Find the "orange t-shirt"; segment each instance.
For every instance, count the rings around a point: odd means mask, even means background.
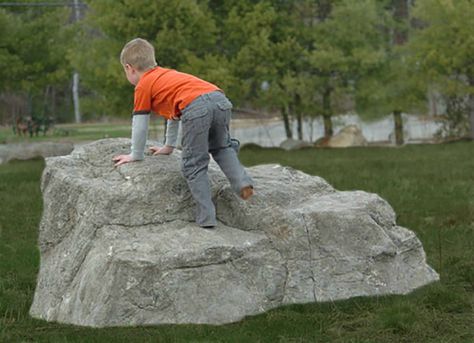
[[[191,102],[200,95],[215,91],[220,90],[217,86],[191,75],[174,70],[160,67],[156,67],[143,74],[135,88],[134,99],[134,109],[133,114],[146,114],[152,111],[168,119],[180,115],[180,112]]]

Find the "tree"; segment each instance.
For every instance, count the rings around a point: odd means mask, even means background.
[[[333,133],[331,117],[334,113],[334,106],[336,102],[333,96],[337,94],[353,94],[353,85],[358,83],[361,78],[372,70],[380,65],[385,55],[383,47],[383,36],[380,30],[383,18],[375,0],[364,0],[355,2],[347,0],[342,0],[334,3],[330,15],[314,27],[314,40],[315,48],[311,51],[310,62],[315,74],[322,79],[321,88],[318,90],[322,98],[322,105],[325,130],[325,136],[330,137]]]
[[[427,83],[417,65],[411,61],[409,51],[405,44],[408,40],[409,23],[408,18],[408,4],[406,0],[393,0],[382,8],[383,21],[379,31],[384,38],[381,44],[384,54],[377,65],[359,79],[356,85],[356,109],[367,118],[372,118],[392,113],[394,121],[395,142],[398,146],[404,144],[402,113],[417,113],[426,108]]]
[[[178,0],[172,2],[163,0],[147,0],[138,2],[129,0],[120,1],[110,0],[88,2],[90,9],[83,26],[83,30],[74,50],[69,55],[73,65],[81,72],[83,83],[89,91],[89,97],[93,98],[94,108],[101,107],[100,112],[110,112],[124,116],[129,115],[132,106],[133,94],[130,86],[123,75],[123,69],[119,61],[120,52],[125,43],[133,38],[140,37],[149,40],[155,47],[157,61],[161,66],[188,70],[194,68],[199,64],[195,59],[204,59],[208,54],[212,55],[216,48],[216,28],[206,3],[200,3],[196,1]],[[85,112],[94,110],[85,108]],[[190,62],[194,66],[189,68]]]
[[[70,100],[68,92],[70,77],[70,66],[64,58],[72,32],[67,26],[69,11],[63,8],[55,8],[42,9],[25,7],[17,10],[8,9],[0,9],[0,29],[7,34],[2,34],[0,40],[0,58],[2,65],[9,66],[0,71],[1,84],[0,89],[4,99],[8,95],[23,99],[25,111],[18,115],[43,116],[48,112],[56,112],[56,104],[59,100],[62,104],[63,109],[68,106]]]
[[[474,140],[474,66],[473,62],[474,48],[474,4],[472,0],[416,0],[413,16],[422,23],[416,29],[409,47],[412,55],[413,61],[427,78],[429,83],[439,92],[444,95],[448,104],[454,99],[459,99],[454,102],[465,101],[466,105],[465,119],[470,122],[469,137]]]

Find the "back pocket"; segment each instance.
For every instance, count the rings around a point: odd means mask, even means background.
[[[221,100],[220,100],[216,103],[218,108],[223,111],[230,110],[231,110],[233,106],[231,102],[226,98]]]
[[[202,107],[191,108],[184,112],[180,120],[184,123],[188,121],[203,117],[203,116],[207,115],[208,111],[208,110],[207,106],[200,106]]]
[[[195,108],[191,109],[181,117],[183,133],[183,136],[189,134],[196,134],[200,133],[209,129],[209,124],[210,118],[208,114],[208,109],[205,105],[204,107]]]

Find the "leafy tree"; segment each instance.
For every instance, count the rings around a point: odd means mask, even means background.
[[[364,0],[356,2],[346,0],[333,3],[332,11],[325,20],[317,24],[314,30],[314,36],[315,48],[311,51],[310,62],[315,74],[321,78],[319,93],[322,97],[322,106],[326,137],[330,137],[333,133],[331,117],[334,113],[334,94],[352,94],[354,85],[365,75],[380,65],[385,55],[383,44],[383,35],[380,29],[383,19],[377,2],[373,0]]]
[[[147,0],[138,2],[129,0],[118,1],[112,0],[88,1],[89,13],[85,20],[81,37],[70,58],[74,66],[81,71],[83,82],[90,91],[90,95],[101,104],[101,111],[113,112],[122,115],[129,115],[133,97],[130,86],[123,75],[123,71],[119,61],[120,52],[124,44],[131,39],[138,37],[147,39],[155,46],[157,61],[161,66],[189,70],[195,69],[198,64],[197,59],[212,58],[206,56],[212,53],[216,48],[215,40],[216,30],[213,19],[205,3],[200,3],[196,1],[178,0],[172,2],[163,0]],[[191,61],[193,66],[189,67]]]
[[[232,72],[239,82],[240,94],[236,100],[242,104],[257,105],[261,99],[262,91],[262,83],[269,80],[274,73],[274,58],[273,53],[274,37],[272,36],[274,29],[278,24],[278,15],[275,10],[269,2],[259,2],[254,5],[247,4],[244,2],[240,5],[233,7],[225,21],[222,33],[227,38],[223,42],[223,49],[228,57],[232,67]]]
[[[0,89],[5,94],[14,94],[24,98],[27,103],[26,112],[22,115],[42,116],[56,112],[56,103],[59,95],[64,94],[61,98],[63,104],[67,107],[68,99],[65,90],[69,87],[70,67],[64,57],[72,32],[67,27],[69,11],[63,8],[54,9],[50,8],[46,9],[25,7],[15,11],[10,8],[0,9],[0,28],[4,34],[0,35],[0,60],[2,64],[9,67],[0,71],[1,84]]]
[[[363,114],[367,118],[372,118],[392,113],[394,122],[395,141],[398,146],[404,143],[402,112],[417,113],[426,109],[426,103],[427,85],[426,80],[416,64],[409,58],[410,54],[405,44],[408,40],[409,25],[408,14],[409,8],[406,0],[395,0],[386,4],[386,8],[381,32],[385,35],[382,45],[384,52],[379,64],[363,75],[356,84],[356,101],[358,112]]]
[[[466,102],[464,117],[470,121],[470,138],[474,140],[474,65],[473,61],[474,49],[474,2],[470,0],[417,0],[413,14],[422,23],[417,27],[409,47],[413,57],[413,61],[427,78],[433,88],[445,96],[448,106],[454,99],[454,103]],[[457,105],[454,110],[458,111]]]

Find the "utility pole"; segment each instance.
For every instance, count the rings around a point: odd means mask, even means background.
[[[73,99],[74,108],[75,120],[76,123],[81,123],[82,120],[81,115],[80,108],[79,87],[79,74],[76,69],[73,73],[73,83],[72,87]],[[80,18],[79,0],[74,0],[74,14],[75,22],[78,22]]]

